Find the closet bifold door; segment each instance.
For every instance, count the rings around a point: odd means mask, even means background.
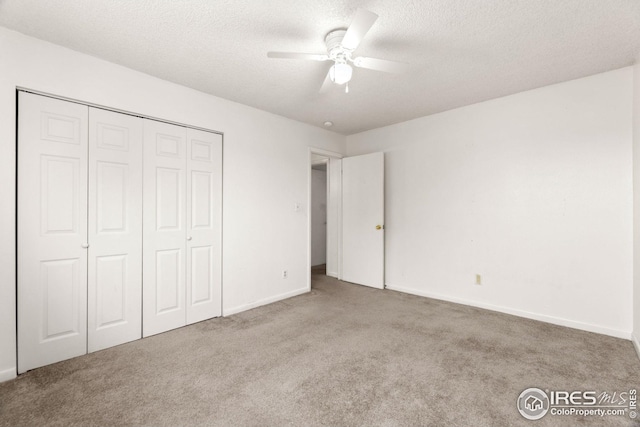
[[[88,106],[26,93],[20,91],[18,103],[18,262],[17,283],[18,305],[18,373],[87,353],[87,167],[88,159],[87,128]]]
[[[187,299],[187,325],[221,315],[221,251],[222,197],[222,135],[193,129],[187,129]]]
[[[141,338],[142,332],[142,164],[143,119],[136,117],[95,108],[89,108],[89,218],[88,238],[90,245],[88,251],[88,351],[92,352]]]
[[[185,297],[186,265],[186,128],[155,121],[144,119],[144,136],[143,171],[144,175],[143,218],[143,336],[148,336],[186,325]]]

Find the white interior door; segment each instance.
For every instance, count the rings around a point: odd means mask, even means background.
[[[143,336],[149,336],[185,325],[186,321],[185,298],[186,236],[186,128],[150,120],[144,119],[144,136],[143,171],[144,175],[143,220]]]
[[[78,104],[20,92],[18,118],[18,373],[87,353],[87,318],[86,314],[87,282],[87,125],[88,107]]]
[[[221,315],[221,274],[222,198],[222,135],[193,129],[187,129],[187,249],[186,322],[190,324]]]
[[[343,223],[342,280],[382,289],[384,284],[384,153],[373,153],[366,155],[351,157],[342,159]]]
[[[143,122],[141,118],[94,108],[89,108],[89,198],[88,301],[88,351],[92,352],[141,338],[142,332],[142,154]]]

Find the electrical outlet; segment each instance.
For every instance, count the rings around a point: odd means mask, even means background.
[[[283,270],[282,273],[282,277],[283,279],[287,279],[288,275],[288,274],[287,270]]]
[[[475,277],[475,285],[482,285],[481,276],[480,274],[476,274]]]

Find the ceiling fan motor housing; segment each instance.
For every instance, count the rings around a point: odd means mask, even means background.
[[[341,44],[347,31],[342,29],[329,32],[325,38],[325,42],[329,58],[335,61],[344,62],[351,59],[351,50],[345,49]]]

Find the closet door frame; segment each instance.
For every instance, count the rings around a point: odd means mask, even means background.
[[[217,271],[213,271],[214,289],[214,295],[219,301],[217,309],[209,311],[214,314],[210,317],[222,316],[222,205],[222,154],[224,143],[224,134],[221,132],[180,123],[155,117],[124,110],[112,108],[102,105],[85,101],[18,86],[16,90],[18,98],[33,95],[74,104],[87,109],[87,115],[89,107],[130,116],[159,123],[178,126],[188,130],[200,131],[210,134],[217,135],[220,139],[220,166],[219,177],[214,177],[213,186],[220,186],[220,206],[214,206],[214,219],[219,216],[219,231],[216,236],[216,245],[219,241],[219,254],[214,254],[213,264]],[[85,180],[84,186],[79,192],[84,195],[86,215],[78,216],[85,221],[81,228],[84,230],[84,235],[80,236],[83,262],[84,268],[77,273],[85,285],[79,287],[81,295],[77,296],[78,301],[87,301],[88,295],[88,280],[89,258],[91,251],[88,250],[90,245],[88,231],[89,227],[88,206],[88,180]],[[61,360],[81,355],[100,348],[89,349],[88,341],[88,320],[87,303],[79,317],[84,317],[87,321],[80,321],[80,325],[76,334],[83,342],[81,351],[68,345],[62,345],[60,351],[66,354]],[[19,288],[20,279],[30,275],[20,262],[29,248],[24,242],[24,236],[19,225],[16,229],[16,240],[18,244],[16,255],[18,260],[16,264],[16,286]],[[21,198],[30,197],[23,189],[24,184],[20,178],[20,172],[25,170],[25,165],[20,164],[22,156],[18,155],[17,181],[18,188],[16,209],[20,208]],[[25,314],[26,308],[22,305],[26,302],[27,296],[21,296],[21,289],[17,289],[16,296],[17,311],[16,318],[18,325],[25,321],[20,320],[21,313]],[[20,359],[20,352],[21,334],[19,325],[17,333],[18,361],[18,374],[38,366],[30,366]],[[82,176],[88,177],[89,157],[89,145],[85,143],[84,169],[79,172]],[[18,123],[18,130],[16,140],[18,154],[20,153],[20,146],[19,141],[21,133],[20,128],[19,102],[17,109]],[[88,116],[83,124],[84,128],[79,133],[88,139]],[[143,309],[146,301],[142,291]],[[20,225],[21,211],[17,216]],[[183,270],[186,274],[186,258]],[[144,309],[141,318],[144,322]],[[142,337],[150,335],[143,332]],[[144,242],[144,230],[141,237]],[[55,363],[55,360],[43,364]],[[185,166],[185,183],[187,169]],[[185,300],[187,292],[183,293]]]

